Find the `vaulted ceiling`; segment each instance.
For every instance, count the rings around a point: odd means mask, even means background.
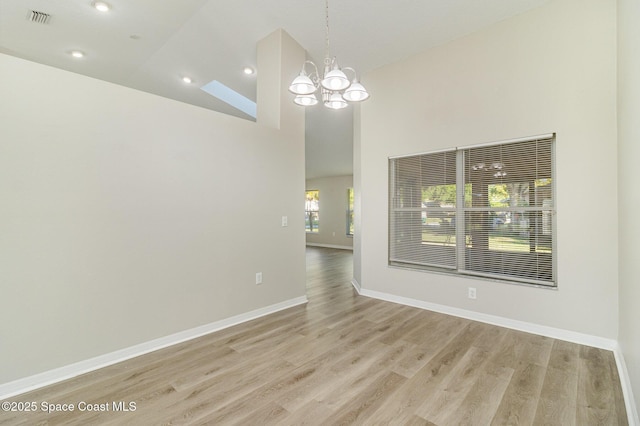
[[[307,50],[311,59],[321,64],[325,49],[325,1],[318,0],[105,0],[113,8],[107,13],[98,12],[92,5],[92,0],[0,0],[0,52],[75,72],[243,118],[250,117],[200,90],[201,86],[216,79],[249,99],[256,100],[256,77],[242,73],[245,66],[256,68],[256,42],[278,28],[283,28]],[[365,85],[368,71],[462,36],[540,5],[548,0],[330,0],[330,24],[331,54],[337,57],[341,65],[357,68]],[[307,177],[351,174],[352,169],[351,135],[352,110],[328,111],[317,105],[307,116]],[[46,23],[31,22],[31,10],[51,15]],[[69,53],[78,49],[86,54],[82,59],[73,58]],[[191,77],[192,84],[183,83],[182,77]]]

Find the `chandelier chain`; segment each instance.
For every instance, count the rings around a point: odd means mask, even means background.
[[[330,44],[329,33],[329,0],[325,0],[325,11],[326,25],[325,30],[326,28],[325,37],[326,44],[325,57],[325,61],[326,61],[330,58],[329,53],[330,55],[330,49],[329,42]]]

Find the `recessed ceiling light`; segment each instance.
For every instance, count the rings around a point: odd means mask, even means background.
[[[82,51],[76,50],[70,52],[71,56],[73,56],[75,58],[83,58],[85,55]]]
[[[255,70],[253,68],[246,66],[243,70],[244,74],[249,75],[251,75],[255,73]]]
[[[111,7],[108,3],[100,1],[94,1],[93,3],[93,7],[97,9],[98,11],[103,12],[108,12],[111,8]]]
[[[186,76],[182,78],[182,81],[187,84],[191,84],[193,81],[190,77],[186,77]]]

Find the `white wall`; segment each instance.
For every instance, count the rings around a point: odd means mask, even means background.
[[[306,190],[320,190],[319,206],[320,210],[319,217],[319,233],[306,233],[306,243],[312,245],[325,245],[346,248],[353,248],[353,236],[346,236],[346,214],[348,206],[347,197],[347,192],[348,188],[353,188],[353,176],[338,176],[310,179],[306,179]]]
[[[637,217],[640,210],[640,192],[637,187],[640,180],[640,169],[637,164],[640,157],[640,64],[640,28],[638,24],[640,17],[640,3],[636,0],[618,0],[618,152],[619,218],[620,242],[619,246],[620,260],[620,330],[619,341],[628,369],[630,379],[634,389],[636,406],[640,407],[640,310],[638,306],[640,299],[640,274],[638,270],[638,259],[640,259],[640,222]]]
[[[304,190],[304,113],[287,98],[279,118],[289,126],[278,130],[222,114],[5,55],[0,55],[0,290],[0,384],[305,295],[304,218],[300,195]],[[289,75],[278,67],[281,79],[291,79],[304,58],[304,50],[284,52],[282,64],[297,63]],[[264,284],[255,286],[255,272],[263,272]],[[261,226],[255,226],[255,208],[260,206]],[[289,216],[289,227],[281,228],[281,215]]]
[[[362,178],[361,127],[361,109],[360,105],[356,105],[354,111],[353,146],[353,167],[354,173],[353,177],[354,189],[354,221],[353,256],[353,282],[359,290],[361,289],[362,273],[362,236]]]
[[[361,106],[361,136],[356,138],[357,182],[361,182],[361,240],[358,244],[361,258],[360,284],[365,289],[447,306],[616,340],[618,332],[618,253],[616,115],[616,6],[614,0],[553,0],[538,8],[401,62],[378,69],[364,77],[372,98]],[[552,290],[430,273],[389,268],[387,257],[388,235],[388,157],[541,134],[557,131],[557,192],[558,290]],[[477,287],[478,300],[467,300],[467,286]]]

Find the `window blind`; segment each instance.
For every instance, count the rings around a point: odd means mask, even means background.
[[[390,261],[417,265],[450,268],[455,268],[456,224],[456,153],[452,151],[392,160],[390,169],[392,185],[390,216],[390,257]]]
[[[389,159],[389,263],[393,265],[439,269],[458,274],[482,276],[545,285],[555,285],[554,250],[554,201],[553,154],[554,134],[541,137],[496,144]]]
[[[553,282],[552,241],[553,188],[552,181],[552,139],[544,139],[508,144],[466,149],[460,153],[464,156],[464,182],[471,195],[465,198],[464,214],[466,247],[464,261],[459,261],[459,269],[469,273],[487,274],[501,278],[516,278],[526,281],[548,283]]]

